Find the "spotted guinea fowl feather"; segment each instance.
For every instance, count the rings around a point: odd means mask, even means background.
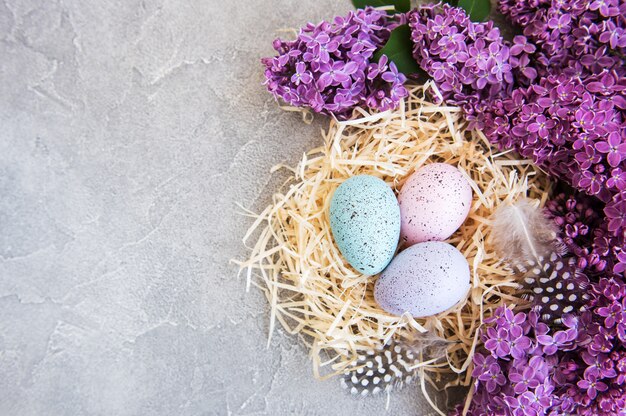
[[[577,267],[573,259],[564,259],[565,250],[562,244],[558,243],[555,224],[548,219],[538,207],[538,203],[527,199],[523,199],[513,204],[502,206],[495,213],[493,219],[492,241],[499,255],[510,264],[520,278],[520,289],[523,293],[522,297],[530,301],[544,322],[559,325],[564,314],[579,312],[588,298],[586,291],[588,280]]]
[[[590,297],[586,290],[589,285],[589,280],[577,267],[574,258],[563,259],[553,255],[550,260],[545,263],[541,271],[535,266],[524,272],[519,288],[525,293],[521,296],[532,303],[535,310],[539,311],[542,321],[548,323],[561,324],[563,315],[583,311]]]
[[[414,380],[417,370],[413,367],[420,362],[427,360],[437,359],[445,357],[450,342],[433,334],[425,333],[412,340],[391,340],[388,344],[359,353],[356,358],[346,370],[341,380],[342,386],[354,395],[365,396],[400,388]]]

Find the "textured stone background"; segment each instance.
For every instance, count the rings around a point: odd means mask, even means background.
[[[255,210],[265,205],[279,180],[270,178],[269,167],[281,162],[295,164],[304,150],[319,142],[318,133],[324,119],[306,127],[298,115],[281,112],[263,88],[259,57],[272,53],[271,42],[280,27],[295,27],[349,10],[349,1],[107,0],[0,0],[0,415],[340,415],[385,414],[385,398],[359,400],[346,395],[335,381],[314,381],[305,349],[294,339],[278,332],[269,350],[265,348],[268,310],[259,291],[246,294],[230,260],[246,256],[240,239],[250,222],[237,214],[236,201]],[[388,415],[432,415],[415,387],[392,395]]]

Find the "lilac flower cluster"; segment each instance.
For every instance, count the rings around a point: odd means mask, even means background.
[[[558,178],[603,202],[607,233],[623,242],[626,229],[626,48],[626,2],[613,0],[584,1],[580,0],[501,0],[500,10],[514,22],[524,27],[524,35],[516,36],[511,43],[504,41],[492,23],[472,23],[462,10],[445,5],[428,6],[410,13],[409,20],[415,45],[414,57],[426,72],[433,77],[448,102],[461,106],[473,126],[481,128],[492,142],[503,148],[514,148]],[[623,272],[625,267],[616,262],[617,272]]]
[[[553,410],[561,409],[561,403],[557,398],[559,388],[554,381],[555,373],[560,369],[557,351],[572,348],[579,335],[577,320],[571,317],[564,319],[565,328],[553,333],[547,325],[538,321],[540,315],[535,312],[521,312],[515,313],[509,308],[500,306],[486,323],[491,325],[482,334],[485,352],[475,354],[473,361],[474,367],[472,375],[476,381],[474,398],[469,414],[474,415],[492,415],[496,414],[519,415],[547,415]]]
[[[576,370],[568,374],[564,382],[569,384],[565,394],[579,414],[588,415],[609,415],[624,414],[626,406],[626,285],[620,277],[613,276],[601,278],[591,286],[592,299],[584,313],[580,316],[579,323],[581,335],[577,341],[576,349],[565,355],[563,359],[572,371],[576,365]]]
[[[539,82],[527,83],[520,77],[518,83],[526,88],[519,88],[517,103],[511,103],[512,99],[501,101],[505,111],[493,111],[497,115],[514,127],[507,131],[499,125],[490,132],[494,141],[510,146],[510,140],[504,137],[509,132],[517,142],[516,146],[559,178],[564,179],[576,188],[605,202],[606,228],[609,234],[623,241],[626,228],[626,18],[626,2],[618,0],[580,0],[534,1],[500,0],[500,11],[512,21],[523,28],[525,42],[534,44],[536,50],[529,53],[529,60],[538,73]],[[532,131],[540,118],[553,125],[542,133]],[[618,264],[616,272],[623,272],[625,267]],[[499,126],[503,134],[496,132]],[[526,137],[520,137],[523,130]]]
[[[551,328],[541,321],[535,311],[514,313],[509,307],[499,307],[487,322],[490,326],[482,334],[485,351],[474,355],[472,375],[476,381],[474,397],[468,414],[473,416],[484,415],[555,415],[572,414],[602,416],[623,414],[626,403],[626,352],[623,343],[626,338],[626,314],[624,309],[626,286],[617,282],[604,279],[593,286],[593,300],[589,311],[584,312],[581,316],[565,315],[562,328]],[[460,415],[460,407],[455,411]]]
[[[607,276],[617,278],[626,270],[626,235],[622,233],[616,235],[608,230],[613,219],[600,215],[603,204],[597,199],[578,192],[568,195],[561,193],[546,204],[547,211],[560,229],[562,241],[572,255],[578,259],[578,267],[593,277]]]
[[[626,415],[626,284],[619,272],[613,272],[625,245],[623,240],[616,241],[607,228],[607,220],[597,208],[603,202],[581,192],[573,192],[569,194],[561,193],[547,204],[546,213],[560,229],[560,240],[587,275],[577,276],[579,287],[588,287],[588,298],[583,309],[564,315],[560,325],[542,321],[541,311],[536,308],[528,312],[517,312],[505,306],[498,308],[486,322],[489,326],[481,331],[483,351],[475,355],[473,373],[475,393],[467,414],[471,416],[504,415],[560,415],[571,414],[595,416]],[[452,414],[458,416],[462,413],[460,404]]]
[[[473,23],[462,9],[449,6],[436,4],[423,6],[409,14],[408,18],[414,44],[413,55],[420,66],[434,79],[447,102],[463,107],[466,118],[476,127],[483,128],[481,114],[488,109],[490,101],[495,97],[505,97],[513,80],[512,66],[509,61],[511,50],[504,42],[497,27],[490,21],[483,23]]]
[[[617,94],[613,99],[598,98],[580,78],[565,71],[559,74],[543,76],[537,83],[525,88],[521,87],[512,91],[511,96],[494,103],[487,117],[486,132],[493,141],[504,147],[516,147],[523,156],[531,158],[543,166],[551,173],[591,195],[595,195],[605,202],[610,200],[612,195],[623,190],[618,187],[626,185],[617,180],[607,184],[608,177],[615,173],[616,179],[620,178],[624,166],[622,162],[626,156],[626,138],[622,145],[621,133],[626,133],[626,125],[621,127],[623,110],[615,107],[622,106],[626,109],[626,100]],[[617,83],[618,77],[615,72],[607,72],[602,78],[607,85]]]
[[[293,106],[310,108],[315,112],[334,115],[339,118],[349,118],[355,106],[363,106],[382,111],[396,107],[401,99],[409,94],[403,85],[406,78],[384,54],[376,62],[373,58],[374,54],[388,39],[392,30],[403,22],[404,14],[390,17],[383,11],[367,8],[350,12],[347,16],[335,18],[333,22],[322,22],[316,25],[309,24],[300,30],[296,40],[292,41],[282,41],[278,39],[274,42],[274,49],[278,52],[278,56],[261,59],[265,66],[266,87],[276,97]]]
[[[547,204],[547,213],[559,227],[561,240],[591,281],[588,292],[589,298],[582,311],[563,316],[562,325],[550,328],[536,311],[515,313],[507,307],[498,308],[487,322],[491,325],[483,330],[484,352],[476,355],[474,361],[475,395],[468,415],[556,415],[571,414],[595,416],[626,415],[626,283],[622,276],[625,261],[624,250],[626,246],[623,235],[615,236],[608,230],[610,219],[601,214],[602,201],[581,192],[561,193]]]
[[[548,60],[547,64],[564,68],[574,62],[578,62],[587,67],[597,65],[603,67],[618,65],[620,59],[614,52],[623,55],[626,50],[626,33],[622,16],[626,15],[626,4],[619,0],[561,0],[557,1],[509,0],[500,0],[500,10],[513,23],[524,29],[524,36],[533,39],[542,50],[544,58]]]

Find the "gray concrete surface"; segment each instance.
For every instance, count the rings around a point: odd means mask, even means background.
[[[384,397],[361,400],[346,395],[335,381],[315,381],[305,348],[294,338],[278,332],[269,350],[265,348],[268,321],[266,304],[260,292],[246,293],[229,259],[246,256],[240,240],[250,221],[237,214],[236,202],[256,210],[266,204],[278,181],[270,178],[269,167],[281,162],[295,163],[306,148],[319,143],[318,132],[325,120],[306,126],[297,115],[281,112],[263,87],[259,57],[272,53],[271,42],[279,28],[297,26],[348,11],[349,1],[102,0],[0,0],[0,415],[427,415],[432,413],[415,387],[393,395],[387,412]]]

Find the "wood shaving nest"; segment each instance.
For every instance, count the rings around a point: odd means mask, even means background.
[[[277,322],[289,333],[299,335],[309,348],[316,377],[324,379],[344,372],[360,351],[381,345],[394,337],[414,337],[429,331],[450,341],[446,358],[438,361],[425,360],[420,367],[421,379],[435,384],[445,374],[454,375],[453,380],[445,385],[470,385],[473,353],[480,344],[479,329],[488,315],[504,302],[510,305],[524,305],[516,293],[516,281],[507,265],[499,259],[489,241],[491,216],[498,206],[525,197],[536,199],[542,207],[550,195],[551,185],[546,175],[528,160],[521,160],[515,152],[496,152],[481,131],[468,131],[459,108],[434,103],[428,97],[441,97],[433,82],[409,87],[410,94],[397,110],[371,114],[358,108],[355,113],[358,118],[341,122],[332,119],[328,132],[322,131],[324,145],[307,152],[295,169],[280,165],[273,169],[288,168],[293,174],[284,186],[286,192],[274,194],[272,203],[259,215],[247,212],[256,219],[243,239],[251,251],[249,260],[237,262],[247,277],[247,287],[256,286],[264,292],[270,305],[269,343]],[[474,193],[471,211],[461,228],[447,241],[458,248],[468,261],[471,271],[471,288],[466,298],[448,311],[423,319],[390,315],[377,306],[373,296],[374,277],[361,275],[343,259],[333,240],[329,220],[329,206],[334,190],[345,180],[355,175],[368,174],[381,178],[397,193],[408,176],[423,164],[442,162],[458,166],[471,180]]]

